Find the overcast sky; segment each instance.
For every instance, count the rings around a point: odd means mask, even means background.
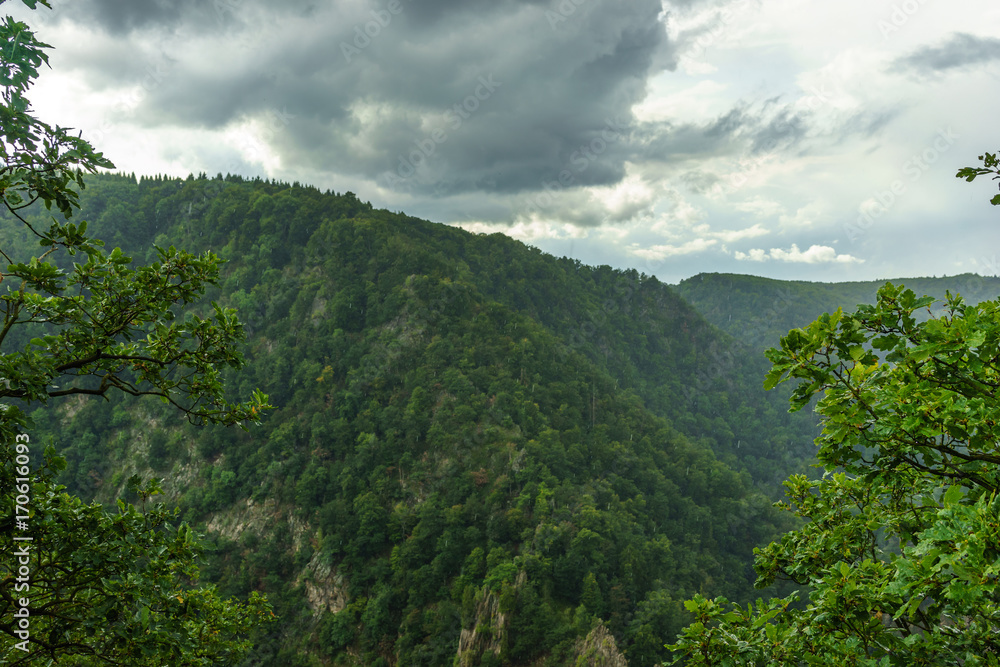
[[[841,281],[967,272],[1000,274],[1000,208],[989,205],[997,184],[982,178],[971,185],[953,176],[987,150],[1000,150],[1000,4],[993,0],[806,1],[783,0],[53,0],[54,10],[29,11],[11,1],[3,7],[31,24],[56,50],[31,99],[43,120],[79,129],[122,170],[139,174],[240,173],[302,182],[356,195],[374,205],[479,232],[499,231],[560,256],[643,271],[671,283],[704,271],[736,272],[790,279]]]

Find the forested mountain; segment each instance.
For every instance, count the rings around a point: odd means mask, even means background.
[[[205,575],[233,596],[264,590],[281,616],[280,629],[260,638],[251,665],[380,665],[569,664],[600,645],[610,661],[620,650],[632,665],[658,664],[668,643],[687,620],[681,601],[697,593],[747,600],[754,596],[751,550],[789,528],[788,517],[771,506],[789,473],[808,470],[817,425],[809,412],[787,414],[787,392],[761,390],[767,367],[754,336],[741,343],[709,322],[681,296],[686,295],[723,329],[722,315],[757,318],[773,287],[765,281],[754,299],[723,309],[722,294],[691,285],[745,278],[708,276],[675,289],[649,276],[552,257],[500,234],[480,235],[377,209],[348,193],[235,177],[172,179],[106,175],[88,178],[77,217],[90,221],[92,233],[144,262],[156,261],[153,245],[214,251],[227,260],[219,287],[205,299],[238,308],[247,334],[247,368],[228,379],[235,396],[261,388],[276,407],[257,429],[193,428],[161,404],[115,398],[108,402],[76,400],[34,411],[34,438],[50,442],[69,460],[65,483],[79,493],[111,501],[131,473],[163,477],[170,497],[212,545]],[[813,319],[804,303],[759,327],[762,340]],[[1,240],[10,247],[32,245],[24,228],[5,220]],[[832,309],[820,286],[815,306]]]
[[[778,339],[792,329],[805,326],[824,313],[843,308],[845,312],[852,312],[858,304],[874,304],[878,290],[886,281],[868,281],[837,283],[817,283],[802,281],[785,281],[746,275],[708,273],[696,275],[681,282],[676,288],[679,294],[692,305],[709,321],[744,343],[763,349],[777,345]],[[985,277],[974,274],[962,274],[954,276],[937,278],[899,278],[889,280],[896,285],[904,284],[918,294],[934,296],[939,302],[933,308],[941,309],[947,291],[960,294],[971,304],[997,298],[1000,293],[1000,277]]]

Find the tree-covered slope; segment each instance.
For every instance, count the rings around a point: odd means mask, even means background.
[[[682,281],[675,289],[709,321],[746,344],[762,349],[774,346],[789,330],[807,325],[826,312],[832,313],[839,307],[851,313],[858,304],[874,304],[877,292],[887,280],[837,283],[822,283],[778,280],[754,276],[733,274],[703,273]],[[1000,277],[984,277],[974,274],[962,274],[956,276],[936,278],[899,278],[890,280],[895,285],[903,284],[919,295],[931,295],[943,304],[946,292],[959,293],[971,304],[995,298],[1000,294]]]
[[[375,209],[353,197],[293,185],[237,179],[135,179],[109,175],[89,180],[79,217],[92,221],[92,232],[142,259],[153,259],[152,244],[212,250],[229,261],[212,299],[239,308],[248,334],[247,367],[229,383],[239,395],[261,387],[277,408],[250,432],[190,428],[164,408],[129,401],[73,402],[60,412],[36,411],[36,429],[68,458],[70,487],[111,499],[131,472],[161,476],[188,519],[201,524],[215,545],[206,572],[232,594],[266,591],[283,617],[280,631],[260,640],[253,664],[512,664],[569,664],[606,626],[632,664],[653,664],[664,657],[663,646],[686,620],[678,601],[697,593],[749,597],[751,549],[786,527],[769,502],[773,478],[785,476],[808,456],[813,424],[791,420],[778,401],[760,395],[760,364],[655,278],[556,259],[501,235],[483,236]],[[5,226],[5,241],[30,243]]]

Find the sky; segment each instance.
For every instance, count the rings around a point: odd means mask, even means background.
[[[353,192],[375,206],[483,233],[501,232],[558,256],[638,270],[672,284],[701,272],[730,272],[797,280],[842,281],[965,273],[1000,274],[1000,208],[989,205],[998,185],[984,176],[971,184],[954,177],[959,168],[978,165],[978,155],[999,149],[996,109],[1000,108],[1000,4],[993,0],[806,1],[792,0],[52,0],[53,9],[29,10],[12,0],[3,7],[54,47],[49,64],[29,96],[37,116],[50,123],[74,127],[125,172],[172,175],[236,173]]]

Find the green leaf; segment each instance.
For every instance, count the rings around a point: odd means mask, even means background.
[[[962,487],[958,485],[952,485],[945,494],[943,498],[943,504],[947,507],[956,505],[964,497],[964,493]]]

